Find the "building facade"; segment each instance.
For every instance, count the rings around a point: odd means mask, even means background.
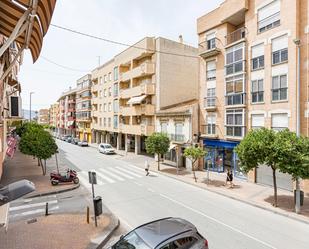
[[[54,103],[56,104],[52,104],[49,109],[49,125],[53,128],[55,129],[57,126],[57,121],[59,114],[59,103]]]
[[[58,99],[59,107],[59,118],[57,126],[57,132],[60,136],[63,135],[71,135],[75,137],[76,135],[76,95],[77,89],[71,89],[71,87],[68,91],[64,92],[60,98]]]
[[[49,121],[50,119],[49,114],[50,116],[49,109],[40,109],[38,112],[38,124],[45,125],[49,125]]]
[[[243,175],[239,169],[237,156],[233,149],[250,129],[265,127],[277,130],[288,128],[292,131],[296,131],[297,127],[297,71],[298,67],[297,58],[297,44],[296,39],[300,41],[301,58],[300,73],[301,77],[300,98],[300,131],[302,135],[309,136],[308,103],[308,76],[307,60],[309,23],[308,18],[309,9],[308,1],[302,0],[225,0],[217,9],[197,19],[197,30],[199,37],[200,69],[200,103],[201,109],[200,128],[203,144],[208,149],[208,153],[203,162],[203,167],[214,171],[223,172],[228,166],[234,170],[235,175],[246,178],[250,181],[265,184],[271,185],[271,170],[265,166],[261,166],[247,175]],[[292,190],[293,182],[290,176],[278,173],[278,187]],[[309,183],[303,180],[303,188],[309,192]]]
[[[175,104],[191,100],[198,97],[198,64],[199,62],[197,49],[186,45],[181,42],[177,42],[162,38],[146,37],[132,46],[114,57],[111,61],[96,69],[92,73],[93,86],[92,87],[93,97],[92,101],[93,111],[93,141],[97,143],[104,142],[108,142],[119,149],[135,152],[137,154],[146,151],[145,144],[145,138],[155,132],[155,112]]]
[[[86,142],[91,143],[91,135],[92,137],[91,129],[90,124],[91,126],[91,94],[92,96],[91,89],[92,83],[90,74],[88,74],[77,80],[76,104],[76,125],[77,129],[76,130],[77,134],[76,134],[79,139],[83,141],[88,141]]]

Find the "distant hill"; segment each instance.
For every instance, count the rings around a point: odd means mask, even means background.
[[[22,109],[22,115],[24,119],[28,119],[29,121],[30,117],[30,110]],[[31,111],[31,118],[33,119],[37,118],[37,114],[35,112],[37,111],[33,110],[35,111]]]

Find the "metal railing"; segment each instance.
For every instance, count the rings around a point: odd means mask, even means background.
[[[216,38],[212,38],[214,39],[204,41],[200,43],[199,42],[198,50],[199,48],[199,53],[201,54],[205,53],[209,51],[210,53],[210,51],[219,50],[219,42]]]
[[[246,29],[247,28],[244,27],[240,28],[226,35],[226,45],[228,45],[238,41],[245,38],[246,36]]]
[[[173,141],[180,142],[184,142],[185,138],[186,137],[182,134],[169,134],[169,138]]]
[[[217,102],[216,104],[217,100],[215,96],[213,97],[205,97],[204,100],[204,108],[216,108]]]

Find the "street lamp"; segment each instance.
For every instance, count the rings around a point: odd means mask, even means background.
[[[30,109],[29,107],[30,111],[30,115],[29,113],[30,117],[29,118],[30,120],[31,123],[31,106],[32,108],[31,104],[32,94],[34,94],[34,92],[30,92],[29,96],[30,94]]]
[[[297,57],[298,55],[297,64],[297,97],[296,95],[297,104],[296,108],[297,110],[296,115],[297,113],[296,122],[296,135],[299,136],[300,136],[300,67],[301,69],[300,64],[301,60],[300,55],[300,49],[301,43],[300,39],[294,39],[293,41],[297,47]],[[295,211],[297,214],[300,213],[300,184],[298,176],[296,179],[296,196],[295,207]]]

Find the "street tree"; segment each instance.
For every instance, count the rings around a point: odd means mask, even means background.
[[[196,183],[197,181],[197,180],[195,172],[195,163],[201,158],[205,156],[206,152],[206,151],[199,147],[196,147],[192,146],[187,148],[186,148],[184,152],[184,156],[190,160],[192,164],[192,168],[193,176]]]
[[[240,162],[241,170],[247,173],[251,170],[256,168],[260,165],[265,165],[271,167],[273,179],[274,195],[274,201],[273,205],[277,207],[277,191],[276,172],[279,168],[279,165],[282,161],[281,155],[277,153],[277,147],[280,142],[278,139],[278,133],[270,129],[263,128],[256,130],[251,130],[240,143],[235,150],[237,152]]]
[[[160,161],[161,155],[163,155],[167,153],[169,149],[170,141],[167,135],[163,133],[153,133],[152,135],[147,138],[145,142],[146,144],[146,149],[147,153],[153,154],[157,154],[158,158],[158,169],[160,172]]]

